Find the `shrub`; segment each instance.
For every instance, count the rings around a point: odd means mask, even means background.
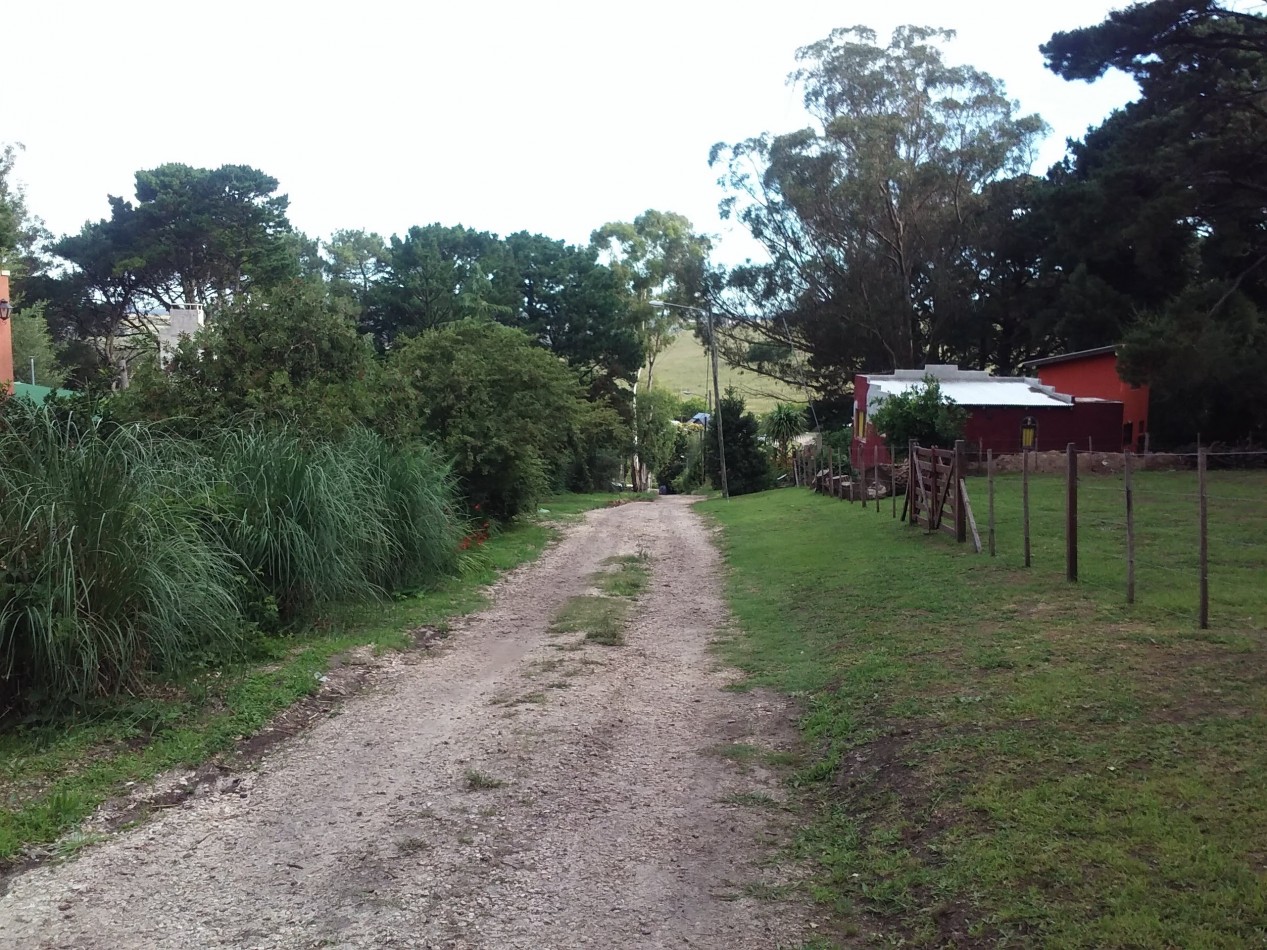
[[[745,401],[731,389],[727,390],[720,403],[723,441],[727,471],[728,490],[732,496],[765,490],[774,484],[768,453],[759,440],[759,423],[754,415],[745,411]],[[716,419],[710,420],[704,444],[706,471],[714,488],[721,489],[720,466],[717,450]]]
[[[394,348],[389,355],[390,367],[400,385],[412,393],[414,409],[422,427],[454,460],[454,470],[468,503],[502,520],[533,509],[566,468],[574,435],[585,413],[584,392],[574,372],[554,355],[534,345],[526,333],[496,324],[469,320],[427,332]]]
[[[922,446],[948,446],[961,437],[968,413],[941,391],[938,381],[930,375],[925,377],[922,383],[884,400],[872,415],[872,422],[898,456],[905,457],[910,439],[917,439]]]
[[[6,692],[27,704],[79,702],[133,685],[144,671],[177,669],[208,649],[220,649],[240,636],[232,560],[201,528],[197,503],[198,464],[189,453],[157,440],[143,427],[108,428],[103,422],[59,425],[50,413],[8,405],[0,429],[0,535],[5,539],[0,570],[0,680],[8,680]]]

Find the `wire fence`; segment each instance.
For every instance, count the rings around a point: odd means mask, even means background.
[[[995,456],[990,451],[980,468],[971,457],[962,472],[964,494],[973,522],[983,556],[1003,559],[1036,571],[1063,572],[1067,581],[1091,588],[1140,610],[1161,612],[1197,625],[1257,629],[1267,627],[1267,451],[1204,451],[1158,455],[1090,452],[1071,447],[1065,452]],[[905,521],[903,464],[840,474],[818,457],[805,460],[798,470],[797,483],[846,499],[898,521]]]

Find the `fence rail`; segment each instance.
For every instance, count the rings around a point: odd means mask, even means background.
[[[1127,603],[1190,617],[1201,630],[1210,627],[1213,612],[1219,622],[1263,627],[1267,608],[1267,452],[1240,450],[1141,455],[1093,453],[1070,444],[1064,453],[1023,453],[999,457],[987,448],[983,465],[977,466],[971,452],[919,448],[896,466],[874,462],[858,472],[840,457],[805,454],[795,460],[793,481],[800,485],[879,510],[881,497],[889,497],[891,517],[899,518],[898,494],[904,495],[901,519],[930,533],[946,532],[970,541],[989,556],[1015,556],[1027,568],[1062,568],[1068,582],[1115,593]],[[983,545],[969,497],[969,489],[980,500],[984,494],[986,520]],[[961,501],[961,513],[936,508],[938,499]],[[964,474],[951,479],[949,469],[958,462]],[[964,534],[947,525],[962,519]]]

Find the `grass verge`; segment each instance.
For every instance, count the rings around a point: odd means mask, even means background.
[[[591,596],[584,595],[571,598],[560,610],[551,625],[553,631],[560,634],[573,633],[582,633],[586,640],[606,646],[619,646],[624,644],[624,627],[630,605],[628,601],[602,596]]]
[[[587,641],[609,646],[624,645],[624,632],[633,599],[644,591],[650,579],[649,556],[645,551],[640,553],[609,558],[604,563],[607,569],[593,573],[590,578],[595,587],[604,593],[597,595],[583,595],[572,598],[564,604],[551,624],[551,630],[558,634],[582,633]]]
[[[484,545],[470,570],[427,591],[384,603],[345,605],[330,609],[315,628],[297,636],[261,639],[249,658],[180,681],[155,683],[142,695],[126,697],[85,710],[80,718],[20,727],[0,733],[0,872],[26,850],[52,843],[85,819],[106,799],[121,792],[128,783],[142,782],[170,768],[196,766],[256,732],[287,707],[316,691],[333,657],[366,644],[382,650],[406,648],[411,642],[408,631],[427,626],[443,628],[445,619],[475,611],[485,603],[484,588],[506,570],[537,557],[555,533],[548,524],[523,523],[497,534]],[[543,505],[581,511],[609,503],[611,495],[562,496]]]
[[[1063,480],[1037,477],[1034,482],[1035,568],[1021,567],[1017,479],[999,481],[1000,556],[992,559],[938,536],[927,537],[873,511],[794,489],[700,505],[722,526],[729,598],[743,631],[723,647],[730,661],[748,672],[747,684],[777,688],[800,699],[810,762],[795,773],[808,807],[797,849],[817,866],[814,895],[879,942],[909,946],[1220,947],[1267,943],[1267,589],[1267,530],[1247,524],[1244,505],[1212,506],[1212,550],[1228,551],[1217,578],[1216,629],[1198,631],[1184,590],[1192,548],[1189,527],[1171,505],[1147,521],[1144,544],[1152,577],[1181,579],[1141,589],[1141,605],[1124,605],[1120,534],[1110,530],[1122,502],[1111,481],[1083,480],[1083,585],[1064,583],[1059,521]],[[1183,493],[1192,473],[1146,473],[1140,491],[1160,502]],[[1212,491],[1260,497],[1267,487],[1261,474],[1227,473]],[[969,483],[979,518],[985,507],[983,482]]]

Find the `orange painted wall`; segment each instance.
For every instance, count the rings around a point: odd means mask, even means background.
[[[1147,386],[1134,386],[1123,381],[1118,374],[1116,353],[1105,353],[1037,367],[1038,378],[1044,384],[1053,386],[1057,391],[1084,398],[1089,397],[1120,401],[1123,405],[1124,446],[1142,451],[1148,424],[1149,390]],[[1125,445],[1126,425],[1130,426],[1132,447]]]
[[[0,389],[6,394],[13,394],[13,379],[12,324],[11,320],[0,320]],[[0,275],[0,299],[10,300],[9,274],[4,273]]]

